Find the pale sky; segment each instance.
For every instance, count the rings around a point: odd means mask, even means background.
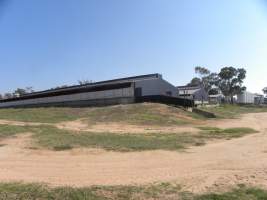
[[[225,66],[244,67],[248,70],[246,85],[250,92],[261,92],[262,88],[267,86],[267,8],[265,0],[222,0],[218,1],[210,0],[83,0],[0,0],[0,60],[1,76],[0,93],[11,91],[18,87],[33,86],[35,90],[41,90],[65,84],[75,84],[80,79],[87,79],[96,81],[149,73],[160,73],[169,81],[175,85],[183,85],[189,82],[194,75],[194,66],[206,66],[213,71]]]

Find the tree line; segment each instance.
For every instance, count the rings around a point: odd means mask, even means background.
[[[12,92],[3,94],[4,95],[0,94],[0,99],[7,99],[21,96],[34,92],[33,87],[28,87],[24,88],[18,88]]]
[[[0,99],[6,99],[18,97],[29,94],[35,92],[33,88],[34,87],[27,87],[25,88],[18,88],[12,92],[4,93],[5,94],[0,94]],[[78,80],[78,84],[80,85],[84,85],[93,83],[93,81],[91,80]],[[52,88],[50,88],[51,90],[63,88],[72,86],[70,85],[61,85],[63,86],[59,86]]]
[[[241,93],[246,90],[246,88],[243,84],[246,77],[246,71],[244,68],[226,67],[222,68],[218,73],[216,72],[212,72],[208,69],[204,67],[198,66],[196,67],[195,68],[195,72],[198,76],[199,77],[194,77],[187,86],[200,86],[204,88],[209,95],[216,94],[220,92],[229,100],[233,103],[234,101],[234,96]]]

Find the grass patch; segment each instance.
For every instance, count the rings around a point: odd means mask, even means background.
[[[240,116],[241,114],[252,113],[267,112],[267,107],[265,106],[247,105],[238,105],[222,104],[222,105],[215,107],[201,107],[201,109],[206,111],[214,113],[218,118],[235,118]]]
[[[4,138],[13,136],[17,134],[24,133],[31,131],[32,128],[29,126],[21,126],[5,125],[0,125],[0,139],[3,139]]]
[[[133,104],[129,105],[125,105],[113,106],[109,107],[97,108],[88,113],[88,118],[90,123],[96,123],[103,122],[101,123],[118,122],[123,122],[131,124],[140,125],[158,125],[162,126],[173,125],[181,125],[189,123],[188,119],[183,118],[183,116],[187,116],[188,113],[179,108],[164,105],[160,104]],[[178,114],[181,117],[177,117]]]
[[[53,150],[57,151],[61,151],[70,150],[73,148],[71,145],[62,145],[60,146],[55,146],[54,145]]]
[[[215,193],[202,195],[194,197],[193,200],[266,200],[267,198],[267,191],[261,189],[255,188],[249,188],[244,186],[240,187],[240,188],[232,190],[232,191],[220,194]]]
[[[190,113],[186,112],[179,108],[174,107],[161,104],[144,103],[142,104],[135,104],[112,106],[103,107],[81,108],[37,108],[15,109],[0,109],[0,119],[28,122],[53,123],[57,123],[65,121],[71,121],[76,120],[82,118],[90,124],[95,123],[101,122],[105,123],[114,122],[123,122],[132,124],[145,125],[180,125],[190,123]]]
[[[44,200],[48,199],[59,200],[113,200],[129,200],[152,199],[156,200],[179,199],[184,196],[181,191],[181,187],[176,184],[163,183],[151,185],[143,186],[97,186],[81,188],[59,187],[55,188],[51,188],[45,185],[37,184],[31,184],[11,183],[5,184],[1,183],[0,186],[0,199],[11,200],[23,199],[32,200]]]
[[[156,149],[173,150],[179,150],[184,148],[189,145],[199,144],[203,139],[192,137],[192,135],[188,133],[170,134],[151,134],[127,134],[105,133],[77,132],[70,131],[58,129],[52,126],[26,126],[0,125],[0,138],[10,137],[14,135],[23,133],[28,132],[32,133],[32,137],[37,145],[46,148],[58,151],[68,150],[76,147],[99,148],[111,151],[120,151],[124,152],[131,151],[158,150]]]
[[[53,123],[57,123],[65,121],[73,121],[82,118],[89,123],[99,123],[122,122],[137,125],[149,125],[162,126],[177,125],[192,124],[194,120],[202,120],[206,118],[195,113],[187,112],[179,108],[161,104],[147,103],[135,104],[101,107],[83,108],[61,108],[55,107],[48,108],[4,109],[0,109],[0,119],[28,122]],[[267,107],[251,106],[229,105],[228,104],[215,107],[202,107],[201,109],[214,113],[219,118],[233,118],[237,117],[241,114],[248,113],[263,112],[267,112]]]
[[[19,199],[24,200],[46,200],[51,199],[56,200],[60,200],[64,199],[69,200],[102,200],[107,199],[107,198],[99,196],[95,194],[94,195],[93,189],[75,189],[66,187],[62,188],[50,188],[47,186],[39,184],[26,184],[14,183],[11,183],[7,184],[0,184],[0,199],[7,200],[15,200]]]
[[[197,146],[204,145],[207,140],[214,139],[228,139],[240,137],[251,133],[255,133],[255,130],[247,128],[220,129],[211,127],[200,127],[201,130],[199,134],[185,133],[158,133],[136,134],[99,133],[85,132],[76,132],[58,129],[52,126],[22,126],[0,125],[0,138],[8,137],[17,134],[28,132],[32,133],[32,137],[37,145],[51,150],[60,151],[68,150],[76,147],[95,148],[99,148],[111,151],[129,152],[130,151],[160,150],[169,150],[174,151],[184,149],[190,146]]]
[[[81,188],[59,187],[55,188],[51,188],[45,185],[37,184],[6,183],[8,184],[1,183],[0,186],[0,199],[11,200],[21,199],[34,200],[48,200],[46,199],[60,200],[64,199],[69,200],[131,200],[149,199],[158,200],[267,200],[267,191],[256,188],[250,188],[243,186],[226,193],[211,193],[200,195],[195,195],[191,193],[183,192],[182,191],[180,186],[176,184],[165,183],[143,186],[97,186]]]
[[[79,108],[27,108],[15,109],[9,108],[11,109],[0,109],[0,119],[12,120],[17,121],[30,122],[51,123],[56,123],[64,121],[69,121],[77,119],[86,115],[86,113],[88,110],[87,108],[83,109]]]
[[[251,128],[242,127],[236,128],[232,128],[222,129],[214,127],[199,127],[200,130],[203,130],[199,133],[205,137],[209,137],[213,138],[224,139],[238,138],[249,134],[256,133],[257,133],[257,131]]]
[[[100,148],[111,151],[119,151],[123,152],[132,151],[157,150],[157,149],[170,150],[179,150],[184,148],[189,145],[193,145],[200,142],[201,139],[196,138],[191,135],[186,133],[180,134],[127,134],[105,133],[94,133],[86,132],[78,133],[62,130],[53,127],[45,126],[39,129],[33,136],[33,137],[37,142],[40,146],[56,150],[62,150],[69,149],[75,147]]]

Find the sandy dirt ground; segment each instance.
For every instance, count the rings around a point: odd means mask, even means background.
[[[191,125],[183,126],[150,126],[132,125],[124,123],[100,123],[89,125],[81,120],[75,120],[77,121],[65,122],[57,124],[56,125],[57,128],[62,129],[74,131],[82,131],[102,133],[104,132],[109,133],[109,132],[118,133],[135,133],[139,134],[144,133],[175,133],[192,132],[196,132],[199,130],[198,129]],[[202,123],[198,123],[199,125]]]
[[[29,122],[11,121],[13,120],[4,120],[0,119],[0,124],[3,125],[7,125],[22,126],[36,126],[45,125],[49,125],[51,124],[45,123]]]
[[[96,185],[115,185],[144,184],[156,182],[175,182],[179,183],[187,190],[194,192],[204,192],[212,188],[224,188],[241,183],[260,186],[267,189],[267,113],[246,114],[240,119],[232,120],[210,121],[210,126],[224,127],[252,127],[260,132],[242,138],[212,143],[199,147],[193,147],[184,152],[158,151],[133,152],[129,153],[107,152],[103,150],[89,149],[77,149],[61,152],[55,152],[44,150],[32,150],[27,148],[30,142],[30,135],[26,134],[0,141],[0,182],[18,181],[31,182],[42,182],[47,183],[53,186],[61,186],[65,185],[78,187]]]

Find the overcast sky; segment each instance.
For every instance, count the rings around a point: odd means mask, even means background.
[[[244,67],[248,71],[246,85],[250,92],[260,92],[263,87],[267,86],[267,2],[262,0],[156,0],[6,0],[0,0],[0,62],[1,76],[0,93],[11,91],[18,87],[33,86],[36,91],[66,84],[74,84],[81,79],[86,79],[97,81],[127,76],[151,73],[161,73],[167,80],[176,85],[187,84],[194,75],[194,66],[204,66],[216,72],[222,67],[227,66]]]

